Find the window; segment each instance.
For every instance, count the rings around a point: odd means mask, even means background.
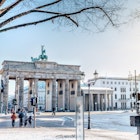
[[[72,82],[71,88],[74,88],[74,84]]]
[[[47,93],[48,94],[51,92],[48,90]]]
[[[116,86],[114,90],[117,91],[117,90]]]
[[[49,88],[49,84],[48,82],[48,86]]]
[[[120,92],[126,92],[126,88],[120,88]]]
[[[132,102],[130,102],[130,106],[132,109]]]
[[[103,84],[105,84],[105,81],[103,81]]]
[[[117,102],[115,102],[115,107],[117,110]]]
[[[32,90],[31,89],[29,93],[32,94]]]
[[[71,91],[71,95],[75,95],[75,91]]]
[[[117,99],[117,94],[115,94],[115,99]]]
[[[61,91],[63,90],[59,91],[59,95],[63,95],[63,91]]]
[[[60,83],[60,89],[62,87],[62,83]]]

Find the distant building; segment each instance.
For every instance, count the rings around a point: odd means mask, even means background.
[[[128,78],[118,77],[98,77],[95,82],[95,79],[89,79],[89,82],[94,83],[94,87],[100,87],[109,88],[113,90],[113,108],[116,109],[126,110],[127,109],[132,109],[134,108],[135,100],[132,96],[132,92],[133,93],[135,92],[135,88],[136,86],[138,93],[140,90],[140,81],[138,80],[136,81],[136,85],[134,80],[128,81]]]

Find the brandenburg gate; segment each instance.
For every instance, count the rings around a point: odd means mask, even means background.
[[[76,96],[80,95],[81,92],[80,83],[81,78],[84,73],[80,71],[80,66],[76,65],[67,65],[59,64],[55,62],[51,62],[47,60],[47,56],[43,47],[42,48],[41,55],[37,58],[35,58],[31,57],[32,61],[32,62],[9,61],[5,60],[2,64],[2,68],[0,72],[1,76],[3,89],[1,92],[0,97],[0,110],[3,111],[7,111],[8,107],[9,81],[10,79],[15,80],[15,99],[17,99],[17,108],[21,108],[25,106],[23,106],[24,98],[24,80],[28,80],[29,81],[28,100],[28,110],[32,109],[31,108],[31,102],[30,104],[31,97],[38,97],[38,82],[41,81],[45,81],[46,85],[45,88],[45,111],[52,111],[52,108],[56,108],[56,104],[58,109],[58,110],[62,108],[66,110],[75,110],[75,106],[76,102],[75,103]]]

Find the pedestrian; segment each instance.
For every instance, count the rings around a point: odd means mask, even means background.
[[[55,108],[53,107],[52,111],[52,115],[55,116]]]
[[[22,109],[19,113],[19,117],[18,115],[19,119],[19,126],[22,127],[23,126],[23,122],[24,114]]]
[[[24,119],[24,127],[26,127],[27,126],[28,118],[27,114],[26,112]]]
[[[31,114],[28,118],[29,125],[31,126],[32,124],[32,119],[33,121]]]
[[[15,121],[17,117],[14,111],[11,116],[12,122],[12,127],[15,127]]]

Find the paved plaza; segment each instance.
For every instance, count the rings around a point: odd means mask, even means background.
[[[2,114],[0,116],[0,139],[3,140],[49,140],[76,140],[76,129],[74,125],[74,120],[71,118],[74,118],[74,113],[67,113],[63,112],[65,113],[57,113],[55,117],[52,116],[51,113],[41,113],[36,116],[36,128],[31,127],[27,126],[26,128],[22,127],[23,128],[19,128],[18,123],[18,118],[16,122],[16,127],[14,128],[11,127],[11,123],[10,114],[6,115]],[[93,128],[89,130],[86,127],[85,129],[85,140],[138,140],[138,135],[134,132],[123,132],[118,131]],[[104,112],[98,112],[101,114]],[[98,114],[97,112],[96,115]],[[109,128],[109,123],[108,126]]]

